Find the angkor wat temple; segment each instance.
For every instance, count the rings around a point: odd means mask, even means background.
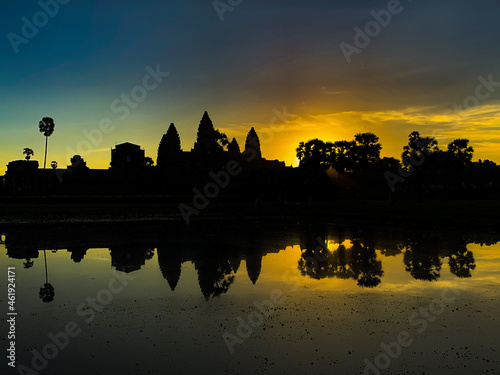
[[[243,151],[234,137],[230,142],[226,136],[215,128],[206,110],[199,124],[196,141],[190,151],[182,150],[180,138],[175,125],[171,123],[159,143],[156,167],[151,158],[145,157],[145,152],[140,146],[128,142],[117,145],[111,151],[110,169],[90,169],[81,155],[75,155],[67,168],[40,169],[37,161],[19,160],[8,163],[3,189],[5,194],[30,195],[147,195],[192,195],[194,188],[202,189],[207,184],[215,180],[223,190],[223,194],[258,199],[264,196],[272,196],[281,199],[288,194],[303,193],[300,172],[297,168],[286,167],[284,162],[276,160],[267,160],[262,155],[258,134],[253,127],[248,131]]]

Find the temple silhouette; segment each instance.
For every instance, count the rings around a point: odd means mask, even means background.
[[[490,160],[472,162],[473,150],[468,139],[458,138],[448,144],[446,150],[439,149],[437,140],[414,131],[408,137],[408,144],[403,146],[402,160],[381,156],[382,145],[375,133],[359,133],[350,141],[325,142],[317,138],[299,144],[295,151],[299,162],[299,167],[286,166],[283,161],[266,159],[263,155],[258,133],[252,126],[248,131],[244,145],[240,145],[235,138],[230,139],[215,127],[207,111],[204,111],[197,129],[196,139],[191,150],[182,150],[180,135],[172,122],[159,140],[155,163],[137,143],[125,142],[110,149],[110,167],[106,169],[89,169],[83,155],[74,155],[66,167],[59,168],[56,161],[50,162],[51,168],[39,168],[38,160],[30,160],[34,150],[25,147],[26,160],[16,160],[8,163],[6,174],[0,177],[0,197],[33,197],[35,201],[40,197],[104,197],[161,197],[169,203],[188,200],[199,191],[214,198],[213,202],[274,203],[283,206],[293,203],[307,203],[347,198],[394,201],[404,199],[498,199],[500,195],[500,167]],[[428,155],[419,163],[415,162],[415,155]]]
[[[18,160],[8,163],[5,178],[5,187],[10,193],[25,194],[67,194],[72,195],[133,194],[189,194],[193,188],[202,186],[210,180],[210,172],[216,174],[221,171],[225,171],[229,161],[238,173],[234,173],[230,186],[224,193],[273,194],[292,180],[293,168],[287,167],[283,161],[265,159],[262,155],[258,134],[253,127],[248,132],[243,151],[234,137],[230,142],[226,135],[216,130],[209,115],[205,110],[198,127],[196,140],[191,150],[182,150],[180,137],[175,126],[172,122],[158,144],[156,167],[152,160],[139,145],[128,142],[116,145],[111,151],[110,167],[106,169],[92,169],[88,167],[82,155],[73,155],[67,168],[40,169],[37,160]]]

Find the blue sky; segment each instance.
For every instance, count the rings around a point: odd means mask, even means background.
[[[442,145],[460,136],[469,138],[476,151],[476,158],[488,158],[500,162],[498,127],[499,89],[467,110],[446,115],[454,105],[475,94],[479,75],[500,83],[500,50],[496,48],[500,25],[497,19],[500,7],[496,1],[401,1],[402,12],[392,16],[389,24],[348,64],[339,46],[342,42],[354,44],[355,26],[363,29],[373,18],[371,11],[379,12],[388,9],[388,1],[282,1],[244,0],[225,14],[222,23],[211,1],[157,1],[71,0],[59,9],[27,44],[20,44],[17,54],[7,36],[12,33],[22,36],[23,16],[31,21],[42,8],[37,1],[10,2],[2,5],[0,29],[0,138],[0,169],[11,160],[22,158],[22,149],[29,146],[35,150],[35,159],[43,160],[44,137],[38,132],[38,122],[44,115],[55,118],[56,128],[49,141],[49,160],[55,160],[62,166],[68,164],[71,151],[80,152],[89,166],[103,168],[109,166],[110,150],[116,143],[128,141],[140,144],[155,160],[159,140],[172,121],[178,128],[184,149],[189,150],[194,142],[197,126],[204,110],[208,110],[215,125],[242,144],[251,125],[265,133],[275,117],[276,110],[286,109],[288,122],[263,145],[264,156],[294,163],[294,150],[298,142],[318,137],[327,140],[350,139],[358,131],[372,131],[381,137],[383,155],[398,157],[412,129],[436,136]],[[123,119],[111,109],[111,104],[142,84],[149,65],[171,74]],[[83,133],[96,131],[102,119],[112,119],[114,129],[89,147],[78,147],[89,140]]]

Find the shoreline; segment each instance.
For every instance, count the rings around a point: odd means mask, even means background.
[[[256,204],[250,203],[212,202],[207,208],[199,210],[199,215],[192,214],[188,219],[189,223],[208,221],[278,221],[314,221],[332,224],[387,225],[398,227],[411,227],[425,229],[463,229],[495,230],[500,227],[500,201],[399,201],[392,204],[384,201],[352,200],[288,204],[266,203]],[[167,202],[150,202],[132,201],[118,198],[114,202],[94,200],[83,202],[62,202],[52,201],[0,203],[0,226],[23,225],[49,225],[108,223],[156,223],[177,221],[186,222],[179,209],[179,203]]]

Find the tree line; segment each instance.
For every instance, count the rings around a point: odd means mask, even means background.
[[[296,150],[296,154],[300,162],[299,168],[317,174],[323,174],[329,170],[335,172],[337,176],[337,185],[341,186],[343,181],[342,176],[349,176],[350,182],[354,178],[366,188],[380,182],[381,177],[385,182],[385,187],[391,191],[416,192],[443,191],[447,189],[463,189],[498,188],[500,180],[500,168],[494,162],[487,160],[472,161],[474,150],[468,139],[458,138],[447,144],[446,149],[440,149],[438,142],[434,137],[423,136],[417,131],[412,131],[408,137],[408,143],[402,147],[401,159],[380,157],[382,146],[378,137],[373,133],[359,133],[355,135],[353,140],[342,140],[334,142],[324,141],[316,138],[299,144]]]

